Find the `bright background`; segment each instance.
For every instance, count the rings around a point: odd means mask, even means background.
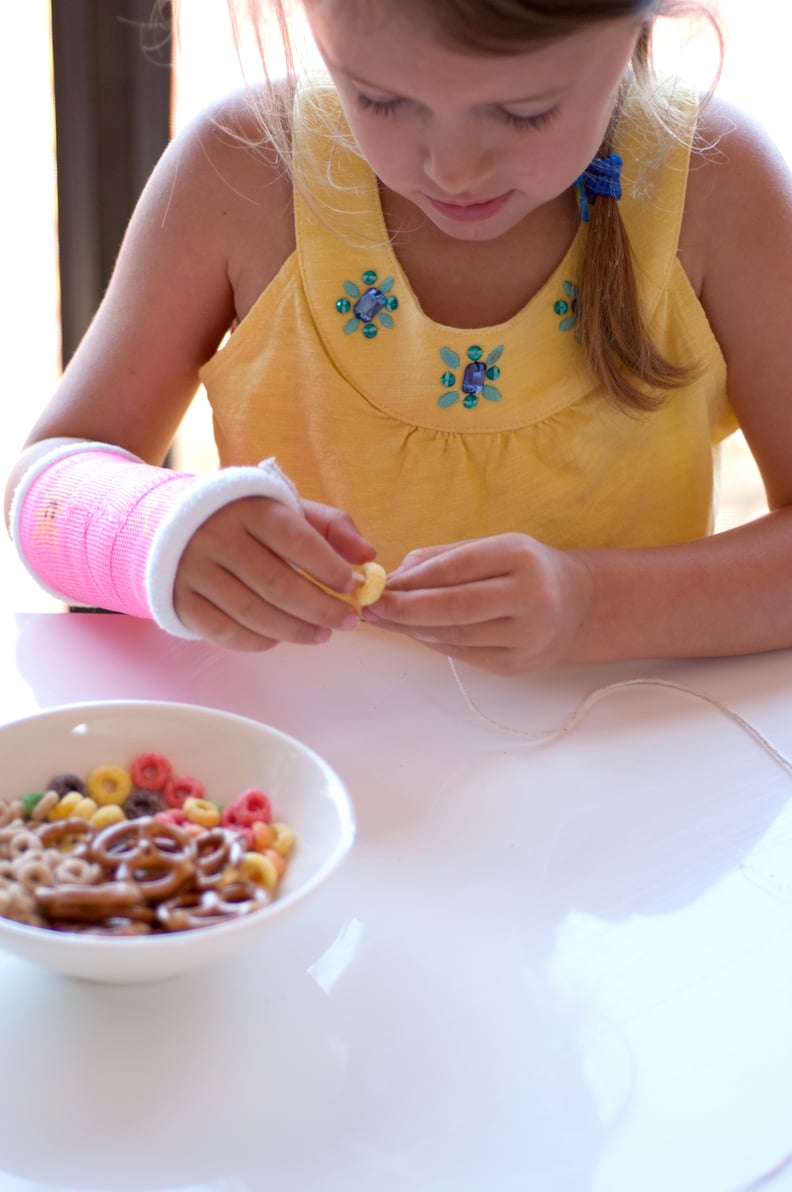
[[[4,185],[0,202],[0,252],[4,283],[0,289],[0,324],[4,331],[3,434],[0,438],[0,473],[4,479],[29,428],[56,385],[60,368],[54,139],[49,14],[49,0],[0,1],[5,26],[0,55],[0,109],[4,114]],[[718,9],[726,41],[726,56],[718,92],[757,116],[792,164],[792,133],[787,112],[788,39],[792,28],[790,0],[719,0]],[[181,0],[181,22],[175,50],[176,84],[172,126],[178,130],[209,101],[238,87],[242,74],[231,36],[225,0]],[[720,528],[746,520],[765,508],[761,486],[741,436],[733,436],[725,446]],[[13,610],[45,610],[62,607],[41,592],[19,563],[4,532],[0,531],[0,604]],[[200,393],[182,427],[178,462],[199,470],[213,466],[215,458],[206,403]],[[692,38],[669,32],[662,36],[663,53],[675,58],[683,52],[686,72],[705,88],[711,81],[715,62],[711,37],[702,32]],[[247,70],[253,69],[250,55],[245,58]]]

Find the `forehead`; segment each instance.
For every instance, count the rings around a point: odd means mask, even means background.
[[[442,107],[457,101],[462,86],[469,104],[545,95],[569,89],[584,91],[600,78],[611,80],[624,71],[634,46],[640,23],[631,18],[597,23],[563,37],[511,48],[496,55],[482,53],[467,45],[461,46],[417,32],[399,3],[385,4],[375,0],[306,0],[306,12],[317,44],[336,80],[343,76],[409,98],[432,98],[432,106]],[[370,20],[357,23],[353,13],[358,7],[370,13]]]
[[[628,18],[639,23],[650,20],[661,0],[571,0],[420,0],[301,0],[310,20],[312,15],[369,34],[398,27],[426,36],[443,45],[473,54],[505,54],[517,47],[528,49],[557,40],[577,31]]]

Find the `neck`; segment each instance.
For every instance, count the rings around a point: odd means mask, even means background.
[[[572,190],[527,216],[501,237],[485,241],[458,240],[443,233],[412,204],[400,196],[381,187],[383,215],[397,257],[425,314],[436,322],[457,327],[475,328],[502,323],[516,315],[534,296],[561,263],[575,237],[579,224],[579,214]]]

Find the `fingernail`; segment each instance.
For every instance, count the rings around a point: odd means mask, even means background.
[[[355,612],[351,612],[346,614],[340,626],[341,630],[348,631],[356,629],[359,623],[359,615]]]
[[[315,632],[313,641],[317,644],[321,644],[328,641],[332,635],[332,631],[328,628],[318,628]]]

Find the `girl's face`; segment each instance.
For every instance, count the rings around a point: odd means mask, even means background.
[[[619,87],[641,28],[635,17],[595,23],[556,42],[510,55],[465,54],[434,43],[427,31],[398,16],[398,0],[390,6],[377,6],[382,19],[359,23],[359,5],[323,0],[304,0],[310,28],[337,89],[352,132],[361,151],[384,186],[416,205],[443,233],[460,240],[491,240],[505,233],[533,211],[568,191],[598,151],[615,105]]]

